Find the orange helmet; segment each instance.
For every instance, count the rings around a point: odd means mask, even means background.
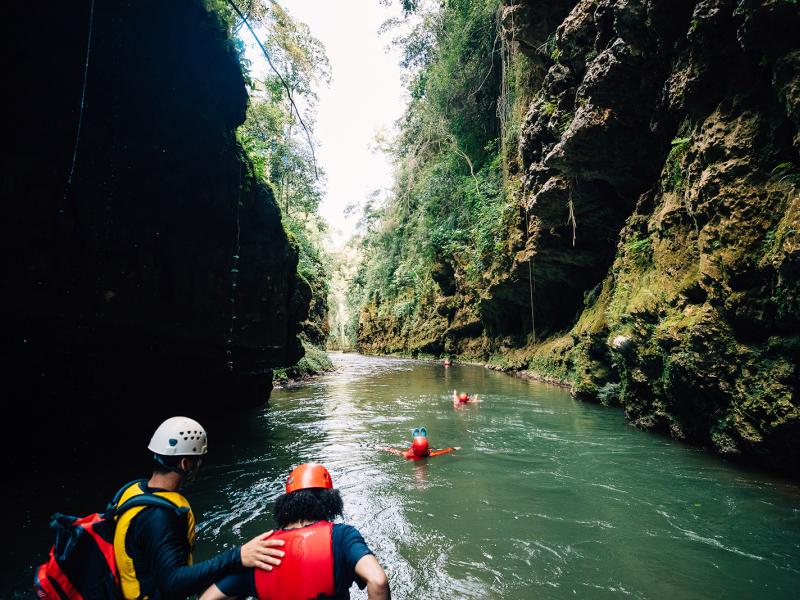
[[[412,452],[417,456],[427,456],[429,452],[429,447],[428,440],[426,436],[419,435],[413,438],[412,447]]]
[[[467,393],[466,392],[462,392],[458,397],[459,401],[464,402],[468,401],[469,397]]]
[[[299,490],[315,488],[333,488],[331,476],[328,471],[323,465],[315,463],[306,463],[298,466],[291,472],[286,482],[286,494]]]

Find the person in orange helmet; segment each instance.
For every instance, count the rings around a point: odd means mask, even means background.
[[[471,397],[466,392],[462,392],[459,394],[454,388],[453,393],[453,402],[454,406],[458,406],[470,403],[476,403],[481,402],[477,394]]]
[[[280,528],[272,537],[284,540],[285,555],[280,569],[269,572],[256,569],[247,569],[227,576],[215,583],[201,596],[200,600],[222,600],[251,596],[263,600],[288,600],[318,598],[349,599],[349,589],[355,580],[360,589],[367,588],[367,597],[371,600],[390,599],[389,583],[384,571],[356,528],[349,525],[332,523],[333,519],[342,514],[343,504],[339,491],[333,488],[331,476],[324,466],[316,463],[305,463],[295,468],[286,480],[286,492],[277,499],[272,515]]]
[[[397,455],[402,456],[407,459],[416,461],[431,457],[437,456],[455,451],[455,448],[435,449],[430,448],[428,440],[426,428],[423,427],[419,428],[415,428],[412,432],[413,439],[410,447],[404,451],[388,447],[383,449]]]

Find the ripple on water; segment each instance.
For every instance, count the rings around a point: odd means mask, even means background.
[[[277,391],[257,422],[262,437],[234,447],[207,471],[197,506],[202,515],[200,548],[211,550],[251,537],[271,524],[269,513],[290,467],[314,459],[328,465],[345,501],[345,520],[359,528],[388,572],[395,598],[683,598],[752,597],[793,598],[800,585],[800,495],[794,487],[738,470],[706,454],[625,426],[620,412],[573,401],[565,391],[462,365],[446,370],[422,362],[333,355],[338,370],[308,385]],[[412,427],[426,425],[434,447],[457,446],[458,452],[417,464],[378,450],[382,446],[406,447]],[[478,392],[485,401],[466,410],[454,410],[450,398],[453,387]],[[353,591],[353,598],[365,598],[365,593]]]

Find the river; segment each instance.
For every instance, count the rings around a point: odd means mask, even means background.
[[[800,584],[800,488],[794,483],[726,463],[717,456],[624,425],[621,411],[574,401],[564,389],[514,378],[474,366],[455,365],[447,369],[435,363],[334,353],[335,372],[298,386],[274,391],[269,407],[225,421],[225,425],[208,424],[211,453],[200,478],[185,490],[199,516],[198,560],[271,527],[271,508],[291,467],[301,462],[317,461],[327,465],[345,501],[344,520],[358,527],[388,573],[394,598],[452,599],[457,598],[796,598]],[[457,452],[414,463],[379,449],[383,446],[408,447],[412,427],[425,426],[434,447],[457,446]],[[483,403],[454,409],[450,398],[454,388],[480,394]],[[353,598],[367,597],[353,588]]]

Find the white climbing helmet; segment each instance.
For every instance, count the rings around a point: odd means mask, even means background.
[[[203,427],[196,421],[190,418],[177,416],[167,419],[155,431],[148,446],[149,450],[157,454],[167,456],[192,456],[205,455],[207,451],[207,434]]]

